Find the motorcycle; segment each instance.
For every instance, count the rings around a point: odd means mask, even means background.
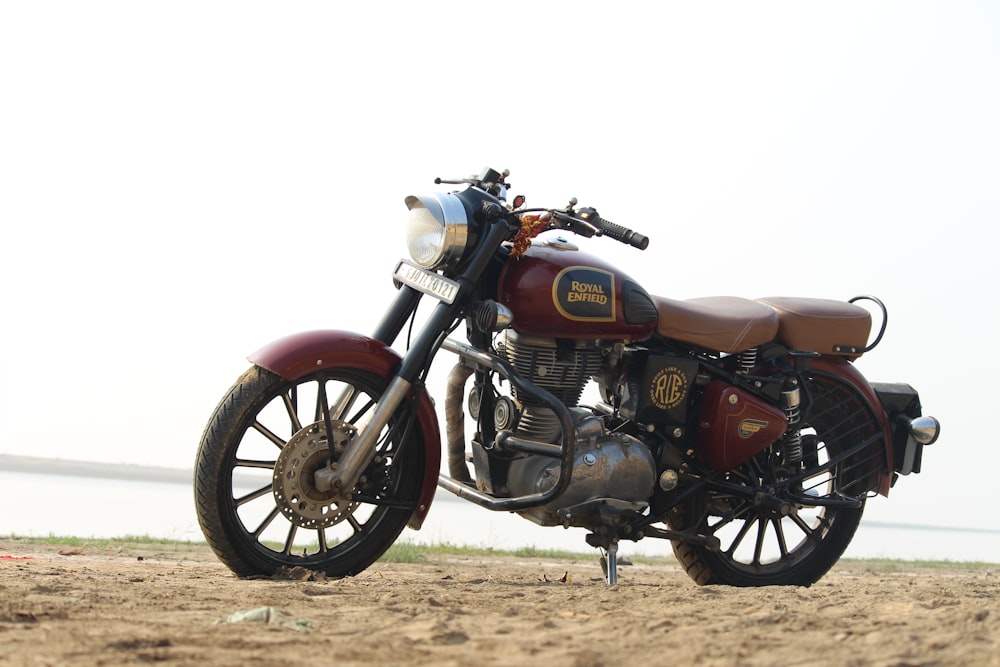
[[[300,333],[272,342],[248,357],[253,364],[222,399],[204,430],[195,467],[195,496],[200,525],[215,554],[239,577],[268,575],[299,566],[338,577],[358,574],[382,556],[407,526],[419,530],[439,487],[488,510],[512,512],[540,525],[586,528],[586,542],[599,550],[607,584],[616,584],[620,540],[664,539],[695,583],[745,586],[814,584],[833,566],[853,539],[868,497],[887,494],[899,477],[920,472],[923,448],[937,441],[941,423],[923,414],[917,391],[905,383],[870,383],[852,363],[880,343],[888,311],[873,295],[843,301],[787,297],[751,299],[724,296],[677,300],[651,294],[622,271],[580,250],[565,236],[605,237],[645,251],[649,237],[611,222],[574,200],[561,209],[529,209],[520,195],[508,203],[508,175],[488,168],[476,177],[434,181],[453,190],[406,198],[408,259],[399,261],[393,275],[398,292],[371,336],[333,329]],[[444,352],[455,357],[443,397],[448,475],[441,472],[442,433],[426,380],[433,360]],[[434,308],[415,332],[416,306],[427,296]],[[406,353],[391,348],[409,323]],[[587,385],[599,393],[591,406],[579,404]],[[871,344],[873,312],[881,315],[881,328]],[[467,443],[466,422],[475,426]],[[451,336],[461,326],[464,340]]]

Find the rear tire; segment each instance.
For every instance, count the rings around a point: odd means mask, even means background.
[[[255,365],[242,375],[215,410],[204,432],[196,460],[194,485],[197,514],[203,533],[220,560],[240,577],[271,575],[283,568],[303,567],[337,577],[357,574],[379,558],[394,542],[415,511],[424,475],[424,442],[415,420],[407,429],[410,412],[402,406],[379,436],[376,454],[347,502],[312,486],[312,472],[331,460],[322,405],[327,404],[337,437],[351,431],[350,423],[361,427],[379,401],[387,383],[385,379],[357,369],[325,369],[291,382]]]
[[[884,444],[877,420],[853,387],[833,376],[816,374],[805,383],[813,403],[802,425],[805,467],[816,471],[803,482],[803,494],[832,499],[857,498],[861,507],[794,505],[786,517],[758,506],[746,496],[709,490],[671,511],[668,522],[673,529],[717,537],[722,545],[719,550],[674,540],[673,553],[692,579],[700,585],[715,584],[738,586],[795,585],[808,586],[816,582],[837,562],[851,542],[860,523],[867,494],[877,488]],[[726,480],[761,492],[780,483],[773,476],[767,458],[775,452],[765,452],[726,475]],[[820,466],[864,442],[870,443],[825,472]]]
[[[829,508],[817,517],[807,533],[803,530],[803,541],[789,551],[788,555],[780,556],[775,560],[768,560],[762,550],[760,557],[741,560],[734,554],[739,544],[723,543],[721,551],[712,551],[702,547],[675,541],[673,545],[674,555],[690,577],[699,585],[718,584],[745,587],[779,585],[810,586],[824,576],[839,559],[850,543],[860,522],[863,510],[838,508],[832,512]],[[772,520],[756,517],[745,521],[749,536],[756,548],[757,541],[778,541],[778,530],[787,533],[787,526],[778,529]],[[684,509],[676,509],[671,518],[670,525],[680,527],[692,521]],[[787,518],[778,522],[784,524],[788,522]]]

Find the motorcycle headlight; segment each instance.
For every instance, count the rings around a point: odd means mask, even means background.
[[[423,268],[436,269],[455,262],[461,258],[468,240],[468,223],[465,208],[459,198],[452,194],[435,194],[424,196],[409,196],[404,200],[409,210],[407,234],[408,250],[413,261]]]

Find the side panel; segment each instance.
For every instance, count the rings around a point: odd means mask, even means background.
[[[840,377],[852,385],[868,405],[873,414],[877,416],[883,434],[884,452],[886,467],[882,470],[879,491],[881,495],[888,496],[891,485],[891,472],[893,468],[892,435],[887,419],[885,411],[873,387],[855,366],[842,358],[830,356],[822,356],[812,361],[812,367],[823,372]]]
[[[367,371],[388,379],[394,376],[402,361],[397,353],[380,341],[355,333],[336,330],[319,330],[290,335],[268,344],[248,357],[249,361],[289,380],[297,380],[310,373],[328,367],[345,367]],[[418,529],[427,515],[437,487],[437,479],[440,468],[441,438],[437,416],[431,399],[426,391],[420,393],[417,414],[425,446],[425,468],[422,489],[417,508],[409,524],[411,528]]]
[[[780,438],[787,428],[787,424],[784,413],[777,408],[757,399],[738,388],[721,381],[713,381],[706,387],[699,416],[698,431],[699,452],[715,470],[728,471],[742,464]]]

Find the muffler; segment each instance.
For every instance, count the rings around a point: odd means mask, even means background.
[[[937,440],[940,433],[941,427],[940,423],[936,418],[929,416],[923,416],[910,419],[905,419],[909,434],[914,440],[922,445],[931,445]]]

